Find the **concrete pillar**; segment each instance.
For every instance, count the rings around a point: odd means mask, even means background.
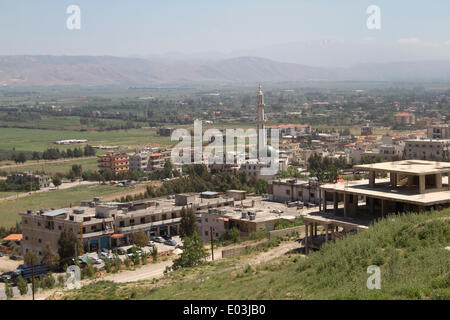
[[[369,196],[368,201],[369,199],[369,204],[370,214],[372,214],[373,216],[374,212],[374,198],[370,198]]]
[[[397,174],[393,172],[391,172],[390,175],[390,185],[392,188],[396,188],[397,186]]]
[[[309,226],[307,222],[305,222],[305,253],[307,254],[309,253],[308,238],[308,230]]]
[[[329,228],[328,223],[325,227],[325,242],[328,242],[328,232]]]
[[[338,194],[337,192],[333,192],[333,202],[334,214],[337,214],[338,208]]]
[[[369,187],[373,188],[374,186],[375,188],[375,171],[369,171]]]
[[[442,187],[442,173],[437,173],[435,177],[436,181],[436,188],[437,188],[441,189]]]
[[[410,175],[408,175],[408,188],[412,188],[411,189],[413,188],[413,184],[414,176]]]
[[[169,237],[171,234],[171,225],[170,223],[167,227],[167,231],[168,229],[167,234]]]
[[[420,175],[419,178],[419,193],[425,193],[425,175]]]
[[[381,200],[381,216],[384,218],[386,214],[387,210],[388,201],[386,200]]]
[[[347,217],[348,216],[349,208],[349,194],[344,194],[344,217]]]
[[[322,190],[322,194],[323,208],[323,212],[326,212],[327,208],[326,197],[326,191],[324,190]]]

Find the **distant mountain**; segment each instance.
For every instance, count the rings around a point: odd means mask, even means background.
[[[266,82],[303,81],[418,81],[425,80],[450,80],[450,61],[423,61],[377,64],[362,64],[346,68],[335,68],[313,67],[292,63],[285,63],[257,57],[243,57],[215,60],[167,61],[145,59],[141,58],[126,58],[106,56],[0,56],[0,86],[76,86],[121,85],[172,84],[193,83],[252,83],[260,81]]]

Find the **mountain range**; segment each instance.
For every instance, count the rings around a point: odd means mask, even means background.
[[[165,60],[159,59],[104,56],[57,56],[35,55],[16,55],[12,56],[0,56],[0,85],[12,87],[19,86],[94,86],[125,85],[129,86],[198,83],[236,84],[260,82],[292,82],[315,81],[450,81],[450,60],[410,61],[386,63],[371,63],[359,64],[348,67],[323,67],[311,66],[295,63],[278,62],[270,59],[252,56],[248,56],[220,59]]]

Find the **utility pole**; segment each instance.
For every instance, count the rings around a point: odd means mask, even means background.
[[[34,302],[35,298],[35,287],[34,272],[34,263],[33,261],[32,268],[32,299]]]
[[[211,245],[212,260],[214,261],[214,257],[213,242],[213,229],[214,228],[210,227],[210,235],[211,241],[210,239]]]

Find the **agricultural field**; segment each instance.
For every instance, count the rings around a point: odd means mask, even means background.
[[[23,165],[18,166],[12,165],[11,167],[5,166],[1,167],[1,163],[0,162],[1,171],[8,173],[13,172],[20,172],[43,173],[53,176],[57,173],[67,174],[71,170],[72,164],[81,165],[83,171],[92,170],[94,171],[98,169],[97,164],[97,157],[89,157],[91,158],[71,159],[65,159],[49,161],[42,160],[38,162],[36,161],[32,161],[32,164],[27,165],[28,162]],[[7,163],[11,163],[11,161],[4,161]]]
[[[148,144],[155,145],[172,145],[177,142],[171,142],[170,137],[159,137],[156,133],[156,129],[136,129],[124,130],[104,131],[100,132],[90,131],[83,132],[77,131],[51,130],[11,128],[0,128],[0,150],[33,151],[43,151],[48,148],[53,147],[57,147],[61,150],[74,147],[83,146],[83,144],[60,146],[53,143],[58,140],[75,139],[87,139],[89,145],[111,145],[126,146],[131,148],[135,146]]]
[[[20,221],[19,213],[24,212],[28,209],[34,210],[66,207],[72,204],[78,203],[82,200],[88,200],[94,197],[100,197],[116,194],[122,194],[126,191],[132,191],[134,187],[119,188],[115,186],[101,185],[78,186],[68,189],[38,193],[22,198],[0,202],[0,225],[7,227],[13,226],[18,221]]]

